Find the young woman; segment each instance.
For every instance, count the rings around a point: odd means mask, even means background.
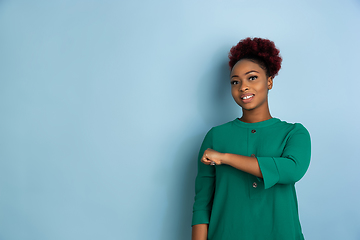
[[[268,101],[268,92],[273,86],[273,80],[280,68],[282,60],[277,49],[272,41],[259,38],[248,38],[241,41],[230,50],[229,57],[231,92],[235,101],[242,109],[242,117],[222,125],[212,128],[206,135],[200,150],[198,162],[198,172],[195,185],[196,196],[193,208],[192,231],[192,240],[304,240],[299,220],[295,183],[303,177],[310,163],[310,136],[305,127],[299,123],[292,124],[272,117],[269,110]]]

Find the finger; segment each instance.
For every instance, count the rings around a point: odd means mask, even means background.
[[[204,158],[200,161],[203,163],[207,165],[208,165],[212,162],[211,161],[206,159],[207,158]]]
[[[210,160],[204,159],[201,161],[206,164],[210,164],[212,162]]]
[[[207,158],[206,158],[201,159],[205,162],[206,162],[210,163],[211,161],[211,160]]]

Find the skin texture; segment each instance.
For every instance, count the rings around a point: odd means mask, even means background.
[[[207,240],[208,230],[208,224],[197,224],[192,227],[192,240]]]
[[[268,90],[272,89],[273,83],[273,78],[266,76],[266,72],[261,66],[254,62],[250,60],[246,59],[242,59],[234,65],[230,75],[231,88],[231,92],[233,97],[235,101],[242,109],[243,115],[240,120],[250,123],[258,122],[267,120],[272,118],[270,114],[268,103]],[[249,103],[245,103],[240,96],[244,94],[253,94],[255,95]]]
[[[235,64],[230,74],[231,92],[235,101],[242,109],[243,116],[239,120],[249,123],[253,123],[267,120],[271,118],[268,103],[268,91],[273,87],[273,77],[266,75],[266,69],[263,69],[260,65],[253,61],[248,59],[242,59]],[[262,178],[262,174],[256,157],[250,157],[241,155],[225,153],[221,153],[209,148],[204,153],[201,159],[201,162],[207,165],[214,164],[218,165],[225,164],[229,165],[240,170]],[[192,240],[206,240],[208,232],[208,224],[199,224],[192,227]],[[251,96],[253,97],[245,101],[241,98],[245,96]]]

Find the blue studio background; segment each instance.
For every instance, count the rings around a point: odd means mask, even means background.
[[[232,0],[168,1],[163,0],[107,1],[39,1],[0,0],[0,240],[120,239],[179,240],[190,239],[192,210],[197,154],[205,133],[212,127],[232,120],[241,115],[240,109],[231,98],[227,62],[227,55],[230,48],[244,37],[260,37],[272,39],[280,50],[284,61],[269,98],[272,115],[288,122],[300,122],[306,126],[312,137],[312,162],[306,175],[297,185],[300,216],[304,234],[307,240],[360,240],[359,145],[360,141],[359,106],[360,2],[355,0],[253,1]]]

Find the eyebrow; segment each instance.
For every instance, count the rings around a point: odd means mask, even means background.
[[[259,72],[255,70],[252,70],[247,72],[243,75],[246,75],[253,72],[259,73]],[[238,75],[235,75],[231,76],[231,78],[236,77],[240,77]]]

